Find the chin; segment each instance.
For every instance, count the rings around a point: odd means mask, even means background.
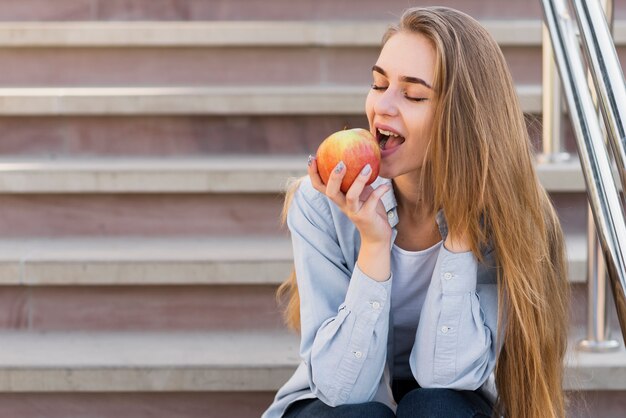
[[[418,178],[421,171],[421,167],[412,167],[408,169],[399,169],[395,167],[393,168],[383,165],[382,165],[379,172],[379,176],[388,179],[392,179],[413,173]]]
[[[399,173],[394,172],[396,171],[388,168],[383,165],[382,165],[379,172],[379,176],[387,179],[391,179],[399,175],[397,174]]]

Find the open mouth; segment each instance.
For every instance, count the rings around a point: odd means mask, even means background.
[[[400,145],[405,142],[405,138],[393,132],[377,128],[377,140],[379,144],[381,150],[389,150],[394,148]]]

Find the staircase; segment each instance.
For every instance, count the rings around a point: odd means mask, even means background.
[[[286,179],[305,174],[307,156],[330,133],[345,126],[365,126],[364,102],[385,25],[397,21],[407,1],[353,1],[139,0],[21,0],[0,7],[0,46],[4,63],[0,78],[0,325],[0,417],[89,418],[258,417],[298,364],[298,338],[284,329],[273,294],[291,269],[291,249],[288,234],[278,223]],[[539,1],[451,0],[439,3],[459,8],[482,21],[498,40],[511,67],[535,144],[541,141],[541,14]],[[538,165],[539,176],[554,200],[566,232],[572,290],[571,347],[583,335],[586,321],[586,199],[580,166],[574,162]],[[623,348],[616,354],[589,354],[569,350],[565,386],[571,398],[568,416],[608,418],[626,415],[626,352]],[[626,52],[626,5],[616,4],[618,52]],[[575,153],[570,132],[565,147]],[[621,338],[614,318],[615,338]]]

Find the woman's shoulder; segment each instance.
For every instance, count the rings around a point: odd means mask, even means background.
[[[294,223],[306,220],[310,223],[320,226],[323,224],[328,224],[333,215],[332,213],[331,202],[325,195],[314,188],[309,177],[305,176],[293,180],[288,183],[285,203],[287,211],[287,222],[290,226]]]
[[[300,204],[305,203],[313,208],[321,209],[325,210],[330,207],[330,201],[327,196],[315,189],[312,184],[311,180],[309,176],[305,176],[292,180],[287,189],[288,190],[287,195],[292,195],[294,200],[298,201]]]

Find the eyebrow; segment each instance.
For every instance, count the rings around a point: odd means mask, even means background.
[[[432,89],[432,86],[428,84],[425,80],[422,79],[417,77],[406,76],[402,76],[401,75],[400,80],[404,82],[416,84],[421,84],[430,89]],[[385,71],[380,67],[376,65],[372,66],[372,70],[381,74],[386,77],[387,77],[387,75]]]

